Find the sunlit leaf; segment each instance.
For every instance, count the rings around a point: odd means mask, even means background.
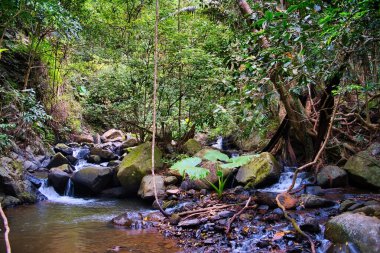
[[[216,162],[218,160],[227,162],[229,161],[229,157],[225,154],[219,151],[215,150],[210,150],[205,153],[204,158],[210,161]]]

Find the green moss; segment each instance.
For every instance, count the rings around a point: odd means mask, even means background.
[[[183,146],[185,152],[191,155],[193,155],[195,154],[202,149],[202,146],[197,141],[193,139],[189,139]]]
[[[12,160],[12,165],[13,169],[19,173],[22,173],[23,171],[23,166],[21,162],[19,161],[14,160],[13,162]]]

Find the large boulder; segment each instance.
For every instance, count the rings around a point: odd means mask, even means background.
[[[107,131],[101,136],[101,139],[105,140],[105,142],[111,141],[109,142],[116,141],[123,141],[125,139],[125,135],[124,134],[121,130],[111,129]]]
[[[69,161],[62,153],[58,152],[60,153],[55,154],[51,159],[47,166],[48,169],[55,167],[58,167],[65,164],[69,164]]]
[[[366,151],[362,151],[351,157],[349,159],[344,166],[344,168],[349,174],[349,178],[352,183],[362,187],[371,187],[379,189],[380,187],[380,143],[373,143]]]
[[[68,183],[69,178],[70,180],[70,175],[64,171],[58,168],[53,168],[49,171],[48,178],[49,184],[54,188],[56,192],[62,195],[64,192]]]
[[[145,176],[144,176],[141,182],[140,187],[138,191],[138,194],[141,198],[146,199],[151,199],[155,197],[154,192],[153,179],[152,175],[147,175]],[[164,178],[163,176],[155,176],[155,179],[157,194],[158,197],[161,197],[165,195],[165,191]]]
[[[99,193],[103,190],[112,182],[113,174],[113,169],[109,168],[97,167],[87,167],[78,171],[72,176],[72,180],[74,184],[75,190],[76,193],[83,194]]]
[[[135,148],[128,154],[124,158],[119,166],[117,176],[122,186],[126,188],[129,194],[134,194],[138,191],[141,181],[143,177],[151,172],[151,168],[152,158],[151,159],[152,152],[151,145],[150,141],[140,145]],[[162,156],[161,150],[157,146],[155,149],[155,167],[158,171],[163,165],[161,160]]]
[[[59,152],[66,156],[74,154],[73,153],[73,149],[65,144],[61,143],[59,143],[54,147],[54,151],[58,153]]]
[[[108,150],[103,149],[99,147],[92,147],[90,150],[90,156],[99,156],[103,162],[109,161],[117,159],[117,156],[112,152]]]
[[[380,252],[380,219],[375,217],[371,217],[358,213],[344,213],[340,215],[333,218],[327,222],[325,232],[325,237],[331,241],[335,243],[343,243],[352,242],[358,246],[361,252],[371,253],[375,253]]]
[[[239,169],[237,174],[236,179],[239,183],[244,184],[246,188],[256,187],[260,187],[272,184],[278,181],[281,173],[281,166],[276,160],[273,155],[267,152],[264,152],[259,155],[253,157],[249,163],[243,166]]]
[[[317,184],[325,188],[331,187],[329,188],[341,187],[345,186],[347,183],[347,175],[346,171],[342,169],[337,166],[333,166],[329,165],[330,166],[326,166],[321,169],[317,176]]]
[[[183,148],[184,152],[185,152],[190,155],[193,155],[200,151],[202,148],[201,144],[199,143],[194,139],[189,139],[188,141],[184,143]]]

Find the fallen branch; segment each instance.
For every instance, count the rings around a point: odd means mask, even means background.
[[[220,209],[223,209],[228,207],[235,206],[234,204],[227,204],[229,205],[224,205],[214,206],[206,208],[202,208],[194,210],[182,212],[177,214],[180,216],[191,214],[200,213],[204,212],[209,211]]]
[[[286,209],[281,203],[279,199],[279,198],[283,193],[276,195],[276,201],[278,206],[282,209],[284,213],[284,217],[291,222],[296,231],[300,234],[308,239],[311,245],[311,249],[312,253],[315,253],[315,246],[313,241],[311,237],[307,234],[301,230],[296,221],[287,214]]]
[[[6,251],[7,253],[11,253],[11,247],[9,239],[9,235],[10,229],[9,227],[7,218],[2,208],[1,203],[0,204],[0,213],[3,220],[5,230],[4,234],[4,238],[6,246]]]
[[[250,200],[251,202],[252,197],[249,197],[249,198],[246,203],[246,204],[240,211],[233,215],[229,221],[228,222],[226,228],[226,233],[229,233],[231,225],[236,218],[237,217],[246,210],[249,206]]]

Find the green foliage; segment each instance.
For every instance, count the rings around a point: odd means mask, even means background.
[[[217,193],[219,198],[221,197],[225,187],[228,177],[224,179],[223,169],[229,169],[239,167],[248,163],[254,155],[249,155],[231,158],[219,151],[215,150],[210,150],[205,153],[204,157],[205,159],[214,162],[221,161],[228,162],[219,166],[217,162],[217,168],[216,175],[218,179],[218,183],[216,184],[213,183],[206,178],[209,173],[209,170],[198,166],[203,160],[197,157],[186,158],[175,163],[170,169],[177,171],[184,177],[188,175],[191,180],[196,180],[205,179],[210,185]]]

